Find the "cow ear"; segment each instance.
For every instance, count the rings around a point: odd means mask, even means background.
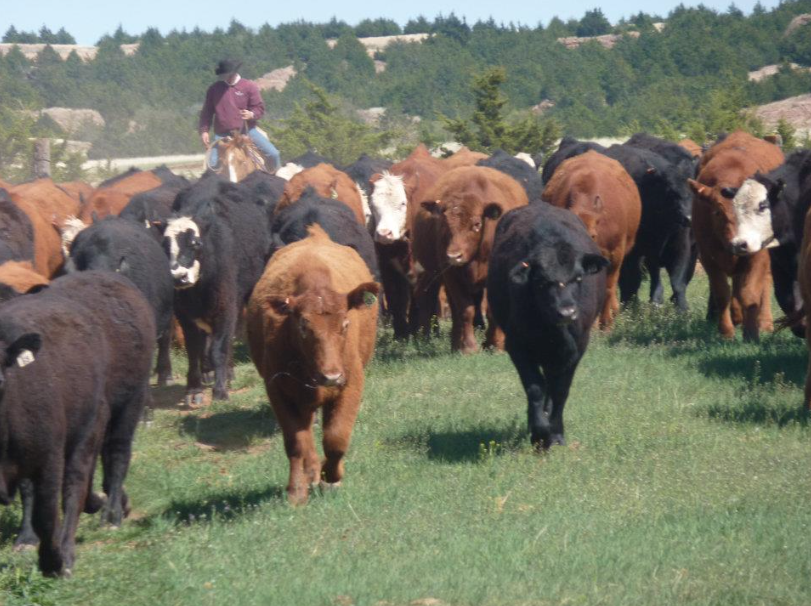
[[[293,300],[289,297],[271,296],[266,299],[266,307],[271,309],[279,315],[290,315],[293,310]]]
[[[483,217],[490,220],[495,220],[499,219],[503,212],[501,207],[499,204],[491,202],[484,207],[483,213]]]
[[[377,301],[377,296],[380,291],[380,285],[375,282],[368,282],[360,285],[347,294],[347,305],[348,309],[357,309],[363,307],[372,307]]]
[[[708,195],[709,188],[697,181],[693,179],[688,179],[688,184],[695,194],[700,198],[704,198]]]
[[[587,254],[583,256],[581,263],[585,275],[591,275],[597,273],[609,265],[609,261],[601,255],[595,254]]]
[[[524,260],[515,265],[510,271],[509,275],[511,282],[517,285],[522,286],[527,284],[529,280],[531,269],[530,261]]]
[[[596,195],[593,204],[593,208],[594,212],[599,213],[603,212],[604,206],[603,201],[600,195]]]
[[[42,343],[42,339],[40,335],[36,333],[27,333],[20,337],[7,347],[6,354],[6,367],[16,364],[21,368],[35,361],[36,355],[40,350]]]
[[[421,202],[422,208],[434,215],[438,215],[440,208],[440,201],[438,200],[432,201],[434,200],[425,201]]]
[[[369,182],[371,184],[373,184],[382,179],[383,175],[380,173],[376,173],[370,177]]]
[[[725,187],[721,189],[721,195],[725,198],[730,200],[734,198],[737,193],[738,188]]]
[[[778,200],[779,195],[785,187],[785,183],[783,179],[779,178],[778,180],[767,185],[769,201],[773,204]]]

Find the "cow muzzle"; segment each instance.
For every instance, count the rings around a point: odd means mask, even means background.
[[[730,245],[730,250],[733,255],[740,256],[749,256],[759,251],[761,247],[752,246],[747,240],[741,239],[734,239]]]
[[[324,373],[318,373],[317,382],[320,386],[327,387],[343,387],[346,383],[346,378],[343,372],[328,372]]]
[[[565,306],[557,309],[558,319],[558,324],[568,324],[574,322],[578,317],[578,309],[574,306]]]
[[[375,233],[375,238],[378,243],[383,244],[393,244],[396,240],[394,235],[390,229],[378,229]]]
[[[464,253],[458,252],[449,251],[446,253],[449,264],[453,266],[461,266],[465,264]]]

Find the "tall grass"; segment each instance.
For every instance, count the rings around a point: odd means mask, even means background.
[[[808,416],[800,410],[806,359],[804,343],[788,334],[765,335],[761,343],[723,342],[703,320],[707,286],[701,275],[691,285],[692,312],[687,316],[643,305],[625,311],[611,335],[596,334],[574,382],[566,413],[568,445],[539,456],[528,444],[524,395],[508,358],[503,354],[450,355],[446,325],[441,340],[417,346],[399,344],[383,329],[368,381],[341,490],[313,496],[306,508],[289,508],[284,497],[287,469],[281,438],[253,367],[242,355],[231,401],[188,412],[175,407],[183,392],[178,386],[157,393],[154,423],[139,430],[128,488],[135,511],[120,531],[99,530],[93,517],[83,516],[73,579],[46,581],[36,571],[34,553],[12,553],[13,530],[19,519],[19,507],[6,508],[0,516],[0,584],[7,604],[88,604],[381,605],[431,604],[429,598],[456,605],[731,605],[811,604],[811,485]]]

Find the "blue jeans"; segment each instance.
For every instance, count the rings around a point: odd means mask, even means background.
[[[252,128],[247,132],[253,142],[258,148],[262,154],[271,159],[275,165],[266,167],[273,172],[281,166],[280,154],[276,147],[260,132],[256,128]],[[218,165],[218,155],[217,148],[213,146],[209,161],[212,166]],[[215,133],[212,143],[223,138]]]

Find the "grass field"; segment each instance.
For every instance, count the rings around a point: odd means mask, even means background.
[[[538,456],[528,443],[524,394],[508,357],[494,353],[463,357],[448,354],[448,337],[421,348],[394,343],[385,329],[373,362],[341,490],[312,497],[307,507],[291,508],[283,498],[288,468],[281,438],[255,371],[242,350],[232,401],[189,411],[178,410],[182,386],[157,392],[153,424],[139,429],[128,488],[135,511],[120,531],[102,530],[91,516],[83,516],[73,579],[44,580],[36,570],[34,553],[14,553],[11,548],[20,507],[0,511],[0,600],[7,604],[190,605],[530,605],[811,605],[811,435],[801,406],[806,357],[804,342],[786,333],[765,336],[760,345],[722,342],[703,320],[707,291],[705,276],[698,276],[690,288],[693,312],[687,317],[645,306],[625,311],[612,335],[596,335],[575,379],[566,413],[568,446]]]

